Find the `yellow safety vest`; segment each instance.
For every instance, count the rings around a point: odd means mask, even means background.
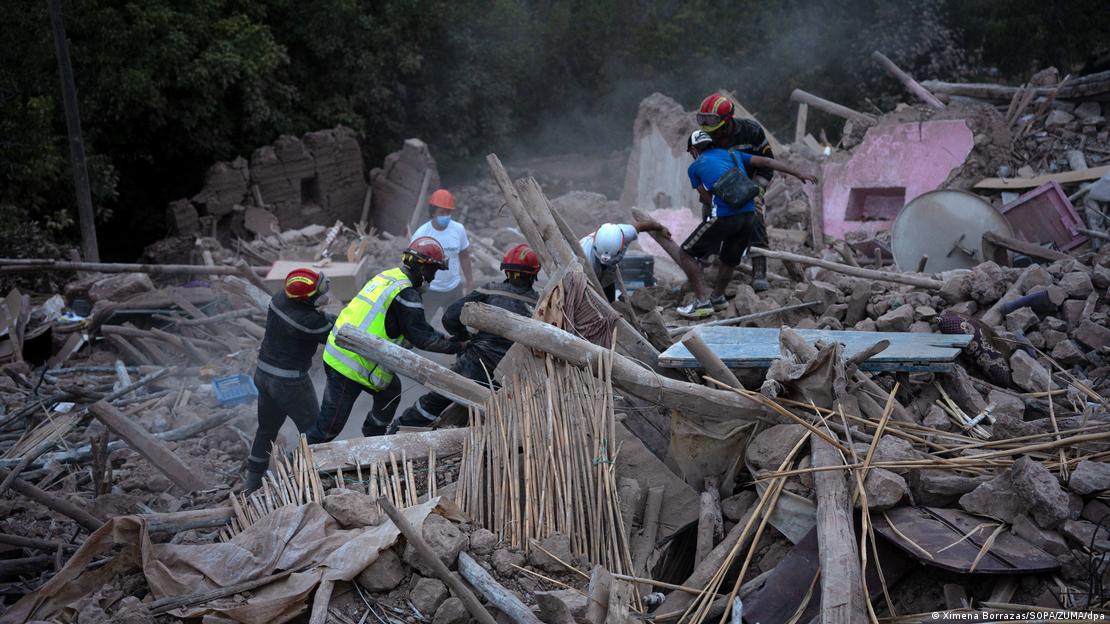
[[[375,392],[384,389],[392,381],[394,374],[362,356],[336,345],[336,337],[340,329],[347,325],[354,325],[361,331],[395,343],[402,343],[405,339],[403,335],[391,339],[387,334],[385,324],[386,314],[392,302],[403,289],[411,286],[411,282],[400,268],[393,268],[380,273],[370,280],[340,313],[328,338],[323,357],[325,363],[346,377],[362,384]]]

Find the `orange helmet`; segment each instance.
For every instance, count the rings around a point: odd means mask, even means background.
[[[307,301],[324,294],[328,291],[331,282],[327,276],[307,268],[296,268],[288,274],[284,286],[284,292],[289,299],[299,301]]]
[[[429,199],[429,204],[434,207],[450,210],[454,210],[456,207],[455,201],[453,195],[448,190],[440,188],[433,192]]]
[[[728,98],[714,93],[703,100],[696,115],[696,121],[703,131],[712,132],[718,129],[733,117],[734,108],[732,103]]]
[[[403,263],[407,266],[415,268],[426,266],[433,266],[441,270],[448,270],[448,260],[442,247],[437,240],[429,236],[422,236],[412,241],[403,253]]]
[[[537,275],[540,269],[540,262],[537,254],[526,243],[522,243],[515,246],[506,253],[500,265],[500,269],[506,273],[515,272],[533,276]]]

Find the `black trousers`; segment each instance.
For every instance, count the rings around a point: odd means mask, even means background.
[[[401,380],[395,376],[387,387],[377,392],[373,392],[361,383],[349,379],[325,363],[324,369],[327,381],[318,416],[307,437],[309,444],[331,441],[342,431],[351,413],[354,403],[363,392],[371,394],[373,398],[373,409],[366,415],[362,428],[363,436],[381,435],[392,420],[397,408],[402,388]]]
[[[453,403],[452,399],[432,391],[420,397],[414,406],[408,408],[402,415],[401,424],[408,426],[420,426],[433,421],[448,407]],[[483,359],[473,349],[469,348],[457,356],[451,370],[485,387],[490,387],[487,371],[491,376],[501,358],[496,358],[497,361],[490,365],[489,358],[485,358],[487,365],[483,366]]]
[[[307,374],[297,378],[278,377],[262,371],[255,371],[254,382],[259,392],[258,403],[258,426],[253,442],[248,460],[249,470],[260,474],[268,470],[273,444],[287,416],[291,418],[301,433],[308,433],[316,419],[319,409],[315,388]]]

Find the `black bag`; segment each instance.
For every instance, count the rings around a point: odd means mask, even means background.
[[[744,172],[737,161],[734,150],[728,150],[736,166],[728,170],[717,180],[712,191],[714,195],[735,208],[741,209],[750,202],[759,194],[760,188]]]

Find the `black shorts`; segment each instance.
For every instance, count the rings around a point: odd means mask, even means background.
[[[745,251],[751,246],[766,246],[767,235],[762,216],[756,211],[722,217],[711,217],[699,225],[682,244],[682,249],[695,258],[704,260],[712,255],[718,255],[722,263],[731,266],[736,266],[740,261]]]

